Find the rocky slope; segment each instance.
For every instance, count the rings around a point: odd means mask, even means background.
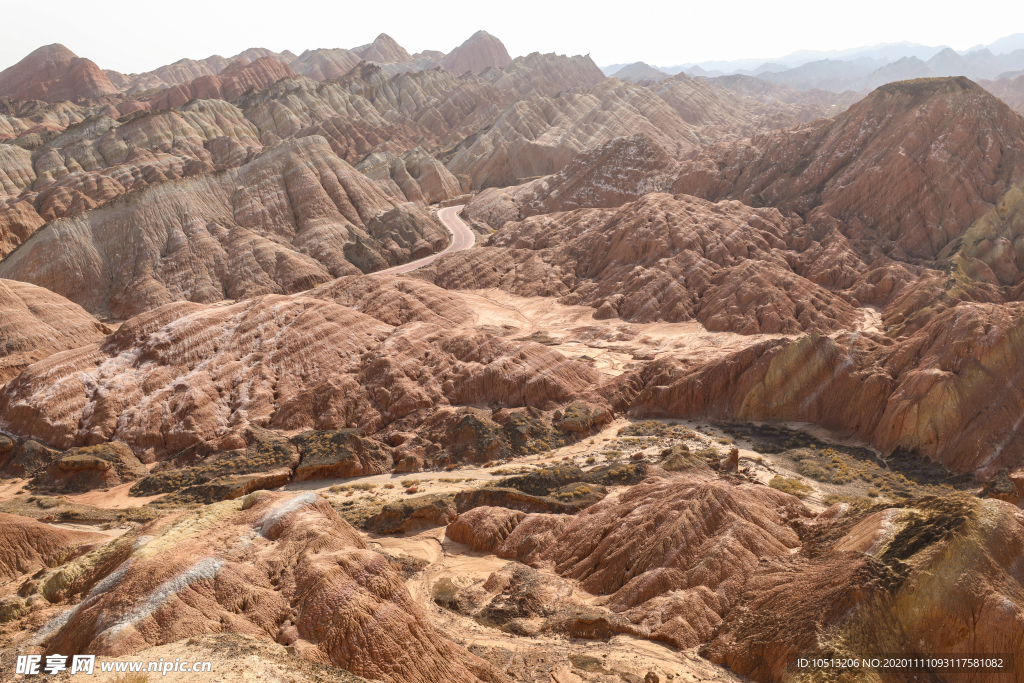
[[[490,188],[474,196],[466,206],[465,215],[471,220],[498,230],[507,222],[521,220],[530,216],[586,208],[615,208],[649,193],[667,191],[678,165],[666,152],[647,136],[641,135],[618,138],[575,156],[560,172],[520,185],[508,188]]]
[[[286,50],[280,54],[264,48],[250,48],[232,57],[226,58],[220,55],[213,55],[205,59],[199,60],[185,58],[145,73],[124,74],[110,70],[103,71],[118,90],[129,94],[140,93],[150,93],[194,81],[205,76],[216,76],[230,66],[241,66],[262,58],[271,58],[284,64],[290,64],[297,56]]]
[[[235,62],[216,75],[208,75],[167,89],[148,101],[149,108],[154,111],[182,106],[196,99],[216,99],[230,101],[237,99],[246,93],[263,90],[282,78],[294,76],[295,72],[287,65],[270,57],[263,57],[247,64]]]
[[[835,119],[820,121],[795,130],[757,136],[741,143],[713,147],[683,167],[672,190],[715,200],[727,197],[795,212],[809,221],[837,219],[844,224],[844,233],[872,258],[883,254],[898,258],[932,258],[998,201],[1024,174],[1017,147],[1024,138],[1024,118],[966,78],[897,82],[882,87]]]
[[[10,380],[32,363],[55,353],[96,342],[111,331],[79,306],[45,289],[17,281],[0,280],[0,385]]]
[[[888,647],[906,653],[925,644],[938,653],[969,646],[987,654],[1016,650],[1024,634],[1017,625],[1004,630],[1000,618],[971,620],[989,601],[1001,601],[1011,613],[1020,614],[1019,578],[1013,576],[1013,558],[1022,546],[1021,516],[1012,506],[996,501],[930,500],[867,514],[848,514],[839,506],[813,518],[794,498],[762,487],[724,486],[685,477],[680,480],[646,480],[617,501],[598,503],[553,539],[545,551],[559,574],[581,578],[581,586],[594,593],[612,595],[608,605],[620,617],[606,616],[590,628],[639,633],[684,648],[705,644],[701,652],[712,660],[760,681],[799,680],[793,664],[801,654],[820,652],[862,653]],[[1003,674],[990,674],[993,680],[1011,680],[1022,668],[1014,663]],[[972,591],[972,576],[987,576],[984,589]],[[943,536],[927,535],[937,524],[950,530]]]
[[[1001,78],[995,81],[981,81],[980,84],[984,86],[988,91],[1005,102],[1012,108],[1019,113],[1024,114],[1024,74],[1014,76]]]
[[[805,110],[762,96],[757,102],[744,94],[680,75],[652,89],[605,86],[603,75],[589,58],[531,54],[480,74],[456,75],[418,63],[430,57],[383,64],[363,62],[355,52],[340,49],[307,51],[298,57],[252,49],[229,60],[213,57],[194,64],[181,62],[157,90],[74,105],[12,102],[0,114],[0,138],[35,154],[32,158],[4,149],[2,191],[10,197],[0,208],[0,221],[16,226],[5,230],[6,251],[19,243],[44,220],[73,215],[108,201],[127,187],[245,164],[263,147],[282,139],[318,135],[328,139],[336,154],[354,165],[373,152],[403,155],[419,146],[443,163],[462,188],[498,185],[559,170],[576,154],[620,136],[642,131],[677,158],[686,157],[707,144],[801,121]],[[103,137],[123,137],[130,131],[140,131],[129,142],[135,154],[124,155],[125,145]],[[35,218],[26,203],[4,217],[14,199],[31,199]],[[91,147],[88,160],[81,158],[83,145]],[[558,117],[549,118],[551,104],[558,108]],[[597,126],[585,120],[598,116]]]
[[[735,201],[711,204],[695,198],[654,193],[614,210],[585,210],[536,216],[517,223],[508,223],[488,241],[488,247],[452,255],[419,272],[419,276],[447,287],[500,287],[524,296],[556,296],[562,303],[593,305],[595,318],[621,318],[634,321],[700,321],[708,330],[758,334],[794,333],[809,330],[836,331],[854,325],[860,316],[844,297],[817,284],[794,268],[803,249],[789,249],[785,239],[800,226],[773,209],[752,209]]]
[[[672,360],[660,361],[634,376],[620,378],[620,409],[628,406],[637,413],[701,414],[750,420],[774,419],[813,422],[864,437],[886,454],[900,448],[941,463],[954,472],[978,471],[987,479],[1001,469],[1019,468],[1019,437],[1016,426],[1024,414],[1024,399],[1019,395],[1016,363],[1021,311],[1020,304],[964,304],[946,311],[898,343],[882,335],[860,332],[841,335],[835,338],[815,336],[763,342],[712,365],[691,368]],[[981,381],[996,374],[999,381]]]
[[[75,567],[57,569],[40,582],[51,603],[78,598],[83,600],[56,612],[45,631],[47,652],[123,655],[200,633],[223,632],[223,621],[231,622],[230,631],[279,641],[292,647],[299,658],[347,669],[351,673],[385,681],[506,681],[505,675],[444,638],[429,622],[404,587],[400,574],[385,558],[369,549],[356,532],[317,494],[275,495],[263,492],[243,499],[214,505],[176,520],[167,518],[119,539],[102,551],[82,556]],[[248,539],[242,548],[236,545],[237,538]],[[111,623],[109,615],[121,615]]]
[[[269,680],[311,681],[621,683],[832,680],[834,672],[795,671],[797,657],[912,652],[1000,654],[1024,648],[1022,374],[1024,327],[1024,119],[989,93],[998,86],[1010,100],[1016,80],[981,87],[960,77],[891,83],[866,96],[796,89],[846,66],[819,63],[781,79],[672,77],[632,83],[605,77],[589,58],[535,53],[512,60],[498,40],[482,31],[451,53],[409,53],[386,34],[359,48],[276,53],[254,47],[230,59],[184,60],[145,74],[109,74],[53,45],[0,74],[0,644],[19,654],[75,653],[171,658],[202,648]],[[464,207],[478,246],[446,254],[408,275],[370,274],[439,251],[449,236],[433,216],[437,204]],[[850,680],[904,681],[904,672],[849,671]],[[1024,661],[984,680],[1019,680]],[[926,73],[910,60],[883,74]],[[814,436],[778,423],[811,423]]]
[[[404,197],[410,201],[422,204],[431,204],[447,201],[463,194],[460,181],[453,175],[435,158],[431,156],[421,147],[416,147],[400,157],[387,151],[368,154],[355,167],[370,178],[388,186],[395,195]]]
[[[97,314],[126,318],[172,301],[210,302],[244,298],[272,292],[289,293],[307,289],[341,275],[377,270],[435,250],[447,242],[447,234],[429,216],[385,194],[371,181],[334,155],[322,137],[308,137],[281,145],[243,167],[149,186],[83,216],[49,223],[0,264],[4,277],[35,283],[65,295]],[[62,244],[63,259],[53,259],[55,244]]]
[[[6,386],[0,401],[0,429],[41,439],[62,448],[117,440],[128,444],[144,462],[164,459],[200,442],[220,442],[250,424],[284,430],[358,427],[371,434],[402,418],[413,427],[439,407],[451,404],[484,404],[546,407],[568,401],[598,379],[595,371],[539,344],[514,342],[471,330],[452,329],[472,316],[459,297],[422,283],[396,283],[393,278],[344,278],[308,294],[292,296],[270,295],[220,307],[184,302],[171,304],[132,318],[108,339],[38,363]]]

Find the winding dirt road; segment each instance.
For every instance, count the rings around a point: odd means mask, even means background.
[[[447,248],[440,252],[405,264],[380,271],[373,274],[403,274],[427,266],[440,256],[446,254],[472,248],[475,243],[475,235],[458,215],[464,205],[459,205],[438,210],[438,216],[452,236],[451,244]]]

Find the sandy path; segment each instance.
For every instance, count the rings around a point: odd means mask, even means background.
[[[98,490],[76,495],[64,495],[63,497],[74,503],[89,505],[110,509],[121,509],[141,506],[163,497],[164,494],[146,497],[139,497],[129,496],[129,491],[136,482],[132,481],[112,488],[108,490]]]

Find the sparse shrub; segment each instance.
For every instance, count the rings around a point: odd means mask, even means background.
[[[395,487],[396,486],[392,483],[387,483],[383,485],[383,488],[388,489],[394,489]]]
[[[820,481],[826,481],[830,480],[829,472],[819,464],[809,459],[803,459],[798,462],[797,471],[801,474],[807,477]]]
[[[829,494],[824,497],[825,504],[830,506],[839,503],[845,503],[856,509],[865,509],[869,508],[873,505],[873,501],[868,498],[857,496],[853,496],[841,494]]]
[[[879,496],[879,491],[873,488],[871,488],[867,491],[867,495],[872,498],[875,498]]]
[[[803,482],[798,479],[776,476],[768,483],[771,487],[786,493],[799,497],[803,497],[814,490],[812,487]]]
[[[414,479],[407,479],[400,482],[403,487],[408,488],[418,485],[421,481]]]
[[[596,458],[593,456],[589,456],[586,460],[587,465],[588,464],[592,464],[596,462]]]

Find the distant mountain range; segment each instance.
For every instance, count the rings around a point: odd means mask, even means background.
[[[626,80],[656,80],[683,72],[690,76],[710,78],[736,74],[757,77],[777,84],[788,85],[801,90],[819,89],[837,92],[869,90],[891,81],[934,76],[966,76],[974,80],[994,80],[1017,77],[1024,68],[1024,33],[1018,33],[997,40],[987,45],[978,45],[963,51],[956,51],[947,46],[929,46],[908,42],[826,51],[802,50],[774,59],[743,59],[727,61],[710,61],[669,66],[649,65],[643,62],[628,64],[613,64],[601,68],[604,74]]]

